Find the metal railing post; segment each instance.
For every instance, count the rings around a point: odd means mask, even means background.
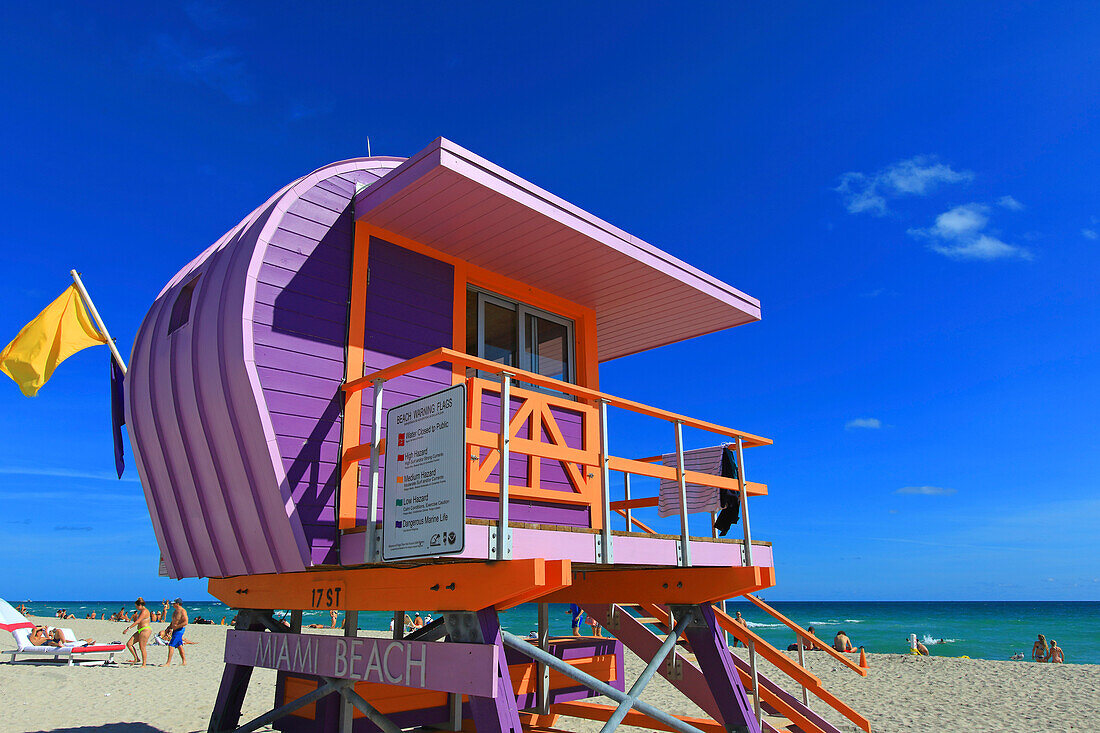
[[[378,551],[375,540],[375,523],[378,519],[376,515],[378,508],[378,494],[380,482],[379,472],[380,466],[380,449],[382,430],[382,413],[383,379],[376,379],[372,381],[373,387],[372,419],[371,430],[371,447],[369,471],[368,517],[366,545],[366,556],[363,562],[370,563],[374,562]]]
[[[738,464],[738,478],[743,528],[745,566],[752,566],[752,554],[751,537],[747,498],[745,471],[743,452],[743,440],[739,435],[736,439],[736,449]]]
[[[677,465],[677,476],[679,487],[680,515],[681,531],[680,546],[681,550],[680,565],[686,567],[691,567],[690,544],[688,530],[688,518],[687,495],[683,447],[682,424],[681,420],[675,420],[675,429]]]
[[[805,668],[804,651],[804,640],[800,635],[796,635],[796,642],[798,646],[798,660],[799,666]],[[803,705],[809,707],[808,692],[804,683],[801,683]]]
[[[353,711],[354,705],[346,698],[341,698],[339,702],[339,719],[340,723],[339,727],[340,733],[352,733]],[[345,612],[343,636],[348,637],[358,637],[358,612],[350,609]]]
[[[544,715],[550,713],[550,668],[543,662],[538,662],[538,687],[537,712]],[[541,602],[538,606],[538,647],[544,651],[548,651],[548,641],[549,625],[548,604]]]
[[[623,473],[624,483],[624,498],[628,503],[631,498],[630,473]],[[629,503],[625,509],[626,531],[628,532],[632,531],[632,518],[631,509]]]
[[[602,552],[601,563],[610,565],[613,561],[610,497],[610,477],[608,443],[607,402],[602,399],[598,401],[599,417],[601,496],[601,512],[603,524],[601,530]]]
[[[755,650],[755,643],[751,636],[748,640],[748,649],[750,661],[751,677],[752,687],[754,699],[754,711],[757,721],[759,727],[762,722],[762,713],[760,697],[759,680],[757,661]]]
[[[510,417],[510,398],[511,378],[509,374],[502,372],[501,379],[500,420],[501,426],[499,451],[500,455],[498,477],[499,475],[499,507],[496,550],[496,559],[501,560],[511,559],[511,547],[509,525]]]

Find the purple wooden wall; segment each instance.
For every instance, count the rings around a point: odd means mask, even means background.
[[[453,304],[454,268],[449,264],[373,237],[369,244],[368,264],[370,273],[366,299],[364,373],[369,373],[441,347],[451,347],[453,343]],[[390,380],[383,387],[383,436],[385,432],[385,415],[389,408],[452,386],[450,365],[440,365],[419,370],[413,374]],[[368,521],[369,481],[368,463],[363,462],[357,499],[359,521]],[[364,391],[361,439],[365,443],[370,441],[372,421],[372,391]]]
[[[343,375],[343,351],[349,279],[350,221],[345,212],[357,181],[373,182],[397,165],[400,159],[378,158],[333,163],[286,186],[180,271],[155,300],[136,337],[127,382],[127,425],[157,539],[171,577],[215,577],[266,572],[290,572],[329,559],[334,530],[324,524],[324,506],[332,504],[336,456],[329,438],[339,432],[331,405]],[[183,287],[198,277],[186,323],[168,334],[172,310]]]

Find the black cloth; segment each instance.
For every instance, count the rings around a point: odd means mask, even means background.
[[[724,537],[731,526],[739,521],[740,507],[739,492],[726,489],[719,489],[719,501],[721,509],[715,520],[714,526],[719,535]],[[739,476],[739,471],[734,450],[726,446],[723,451],[722,457],[721,472],[722,477],[736,480]]]

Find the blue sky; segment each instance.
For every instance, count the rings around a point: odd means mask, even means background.
[[[748,452],[747,475],[770,485],[771,495],[750,505],[754,537],[775,541],[778,583],[771,599],[1100,599],[1098,408],[1100,404],[1100,115],[1100,10],[1090,4],[849,3],[842,6],[699,3],[670,12],[657,4],[563,4],[553,11],[506,4],[323,4],[308,12],[282,4],[225,5],[207,2],[109,9],[62,2],[9,8],[1,27],[0,206],[4,217],[0,341],[4,343],[67,285],[70,266],[79,269],[125,355],[151,299],[178,269],[286,182],[329,161],[366,154],[410,155],[441,134],[762,299],[764,321],[604,365],[601,383],[609,392],[772,437],[776,445]],[[204,594],[204,582],[155,579],[158,553],[136,473],[113,479],[106,349],[90,349],[67,361],[35,400],[0,382],[0,538],[0,594],[9,598],[58,596],[93,598]],[[672,447],[666,426],[626,422],[611,436],[615,453],[645,455]]]

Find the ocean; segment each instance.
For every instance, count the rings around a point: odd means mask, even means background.
[[[927,645],[932,656],[961,657],[1006,660],[1019,651],[1028,658],[1037,633],[1058,641],[1069,663],[1100,664],[1100,602],[774,602],[773,607],[803,627],[813,625],[819,638],[830,641],[838,630],[844,630],[855,644],[875,653],[908,653],[908,635],[913,632]],[[13,606],[25,602],[32,614],[50,616],[63,607],[81,619],[94,610],[98,616],[117,612],[121,606],[132,609],[132,601],[23,601],[8,599]],[[794,641],[794,636],[787,628],[746,601],[730,601],[729,614],[739,610],[753,630],[776,647],[785,648]],[[523,636],[537,628],[537,608],[532,603],[501,613],[502,623],[510,631]],[[217,601],[186,602],[192,621],[200,617],[221,621],[233,619],[233,611]],[[552,604],[550,616],[551,634],[569,634],[570,627],[566,604]],[[360,629],[387,630],[392,615],[381,612],[360,612]],[[304,623],[329,623],[328,612],[305,612]],[[159,603],[150,600],[150,608],[159,608]]]

